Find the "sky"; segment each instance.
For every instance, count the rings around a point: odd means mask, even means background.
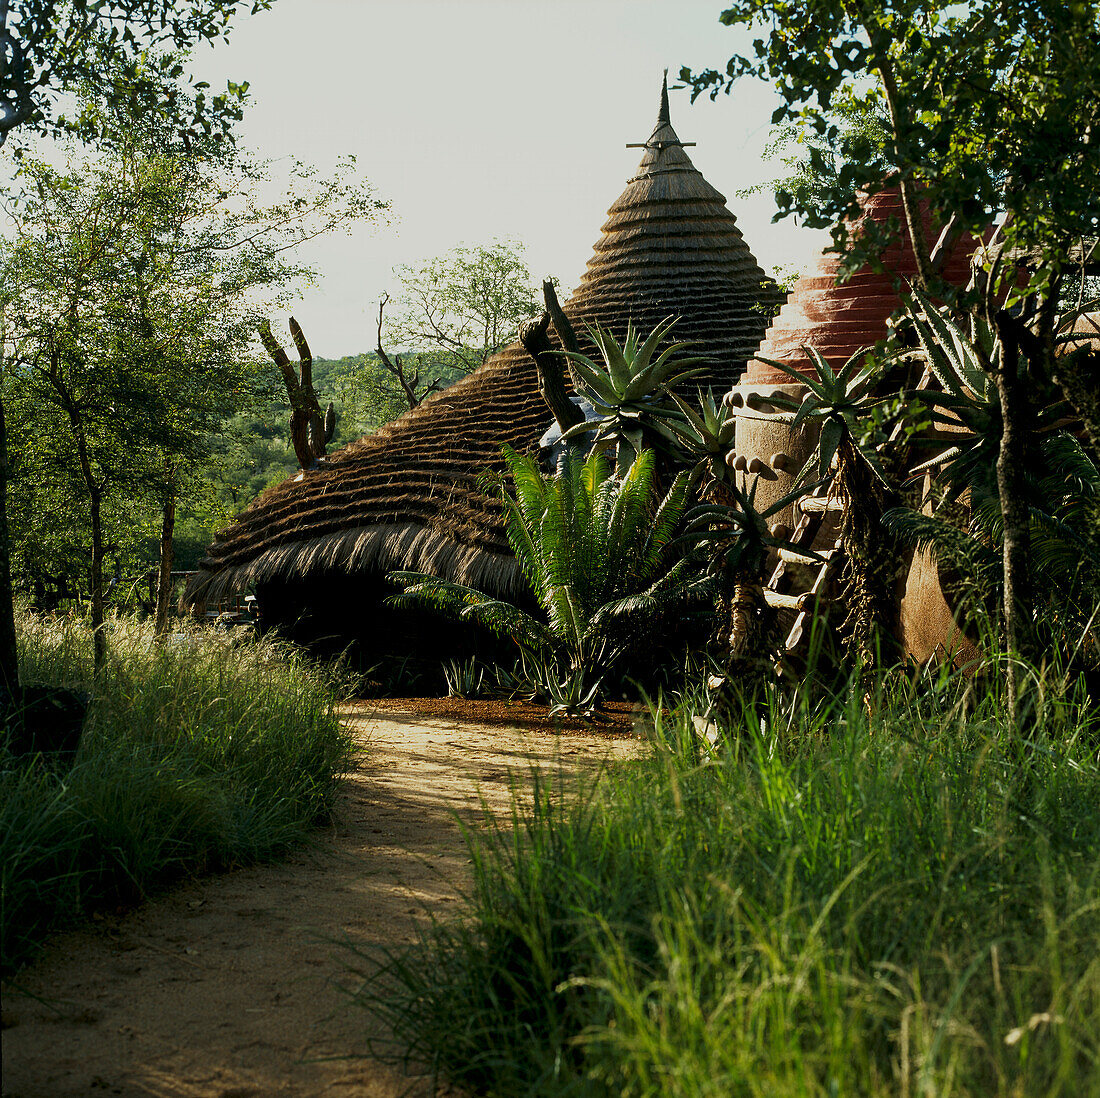
[[[191,70],[218,89],[228,79],[250,83],[250,107],[238,133],[243,144],[284,172],[291,156],[329,171],[340,154],[352,154],[377,195],[393,204],[390,224],[357,228],[308,245],[299,253],[320,275],[292,308],[318,357],[339,357],[373,349],[378,296],[397,292],[393,267],[419,263],[456,247],[510,237],[524,242],[533,278],[555,276],[565,289],[577,286],[609,208],[633,173],[642,152],[624,145],[647,140],[656,119],[662,69],[668,67],[672,86],[681,66],[722,68],[733,51],[748,48],[748,34],[720,25],[721,0],[278,0],[270,11],[238,19],[228,44],[196,50]],[[767,84],[741,80],[732,95],[690,102],[689,91],[670,91],[671,121],[703,176],[723,193],[761,266],[808,267],[825,238],[786,221],[773,226],[771,194],[737,197],[737,192],[772,179],[782,170],[762,157],[777,99]]]

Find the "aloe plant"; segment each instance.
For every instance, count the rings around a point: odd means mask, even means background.
[[[611,333],[598,327],[588,327],[589,335],[599,348],[603,361],[599,362],[578,352],[559,352],[571,360],[580,393],[592,406],[596,414],[594,419],[574,426],[562,436],[567,440],[595,431],[595,448],[602,449],[616,448],[616,475],[624,475],[644,448],[666,448],[677,439],[669,424],[681,418],[682,412],[668,396],[670,387],[702,371],[691,368],[702,359],[677,357],[689,343],[673,343],[657,356],[657,348],[677,321],[670,317],[660,323],[643,340],[632,321],[628,325],[624,342],[620,345]]]
[[[871,383],[880,366],[869,356],[869,348],[861,349],[851,356],[838,371],[834,371],[827,359],[813,346],[802,346],[813,367],[816,375],[808,375],[781,361],[762,358],[758,359],[784,372],[809,390],[800,403],[778,394],[768,398],[773,404],[795,410],[790,423],[793,430],[815,422],[819,424],[819,438],[815,453],[820,478],[828,475],[834,461],[847,445],[859,451],[876,476],[885,483],[886,477],[872,448],[860,445],[863,433],[861,420],[869,416],[882,401],[871,394]]]
[[[883,653],[881,641],[891,635],[895,612],[894,583],[899,562],[895,541],[882,527],[882,514],[895,500],[896,490],[884,469],[876,448],[882,440],[874,430],[865,431],[864,423],[885,400],[874,393],[872,383],[881,366],[864,348],[854,353],[837,371],[813,346],[802,347],[816,374],[804,375],[783,362],[760,359],[790,375],[808,390],[800,404],[783,397],[770,398],[778,405],[796,409],[790,421],[792,430],[815,422],[820,426],[816,448],[802,476],[815,464],[820,478],[832,476],[831,492],[845,501],[840,531],[840,545],[845,558],[841,582],[847,611],[843,629],[847,646],[861,665],[868,666]]]
[[[682,420],[670,420],[669,425],[678,442],[692,461],[698,462],[715,481],[731,480],[731,472],[726,462],[727,456],[734,447],[736,418],[728,414],[723,406],[710,389],[705,393],[700,389],[698,393],[699,407],[698,411],[676,394],[671,394],[671,398],[681,412]]]
[[[974,507],[998,498],[996,471],[1002,433],[1002,412],[995,376],[1002,367],[1002,344],[993,325],[981,318],[973,318],[969,333],[938,309],[926,294],[914,289],[908,315],[930,368],[943,390],[925,390],[911,394],[912,399],[924,402],[951,432],[950,445],[914,469],[912,473],[934,472],[944,490],[942,503],[951,504],[968,490]],[[1056,407],[1035,408],[1034,425],[1041,434],[1052,430],[1059,413]]]

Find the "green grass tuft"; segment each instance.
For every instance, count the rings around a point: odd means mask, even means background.
[[[195,630],[159,647],[146,627],[132,622],[115,622],[105,674],[93,682],[90,635],[73,621],[25,616],[20,623],[21,675],[25,683],[61,685],[90,692],[92,701],[79,751],[71,770],[52,768],[41,760],[16,759],[0,750],[0,955],[5,972],[18,966],[56,923],[107,904],[129,904],[179,874],[216,870],[271,857],[302,841],[329,812],[340,778],[353,763],[352,743],[335,716],[335,685],[285,647],[225,631]]]
[[[708,758],[688,731],[690,714],[661,722],[650,758],[616,767],[579,798],[538,784],[533,800],[474,844],[474,883],[466,911],[455,921],[436,923],[416,948],[393,956],[367,982],[360,1000],[389,1020],[408,1050],[472,1091],[485,1094],[709,1096],[1078,1094],[1100,1092],[1100,775],[1095,728],[1071,699],[1052,689],[1042,698],[1037,731],[1025,742],[1002,725],[994,697],[975,697],[964,681],[944,680],[876,699],[870,717],[859,689],[828,698],[772,697],[764,717],[744,712],[722,751]]]

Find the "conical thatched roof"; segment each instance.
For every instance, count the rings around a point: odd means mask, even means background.
[[[551,422],[530,357],[518,343],[504,349],[464,379],[379,430],[331,455],[319,469],[294,477],[262,494],[212,545],[185,597],[198,605],[253,582],[304,575],[317,570],[416,569],[506,593],[518,583],[518,571],[504,535],[500,502],[482,479],[486,472],[503,469],[500,447],[533,448]],[[636,173],[612,208],[580,286],[564,307],[584,345],[584,324],[600,324],[621,338],[629,319],[645,331],[670,315],[681,316],[673,337],[698,342],[692,353],[709,359],[710,373],[699,380],[721,392],[735,382],[762,337],[768,320],[761,306],[775,304],[778,292],[754,259],[722,197],[693,166],[669,121],[667,87],[663,87],[658,119]]]

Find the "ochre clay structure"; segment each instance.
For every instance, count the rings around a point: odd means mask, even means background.
[[[769,398],[780,396],[797,401],[807,392],[792,376],[763,360],[779,361],[803,375],[814,375],[814,367],[804,347],[814,347],[837,371],[855,354],[887,338],[891,318],[902,307],[901,294],[916,275],[916,265],[898,191],[891,188],[861,199],[863,214],[851,230],[857,234],[867,222],[897,222],[902,229],[881,256],[882,271],[866,266],[838,285],[839,256],[825,252],[812,274],[799,279],[739,382],[725,397],[725,404],[738,416],[733,459],[744,483],[756,481],[756,504],[764,508],[789,492],[816,442],[816,428],[792,431]],[[942,594],[936,569],[926,554],[917,553],[899,590],[898,636],[908,654],[922,663],[937,652],[970,653],[969,643],[957,633],[952,612]],[[974,241],[970,237],[957,241],[947,254],[941,273],[945,280],[960,287],[968,282]],[[836,518],[823,526],[814,547],[823,550],[836,538]],[[775,521],[794,529],[799,517],[793,507],[775,515]],[[936,242],[936,233],[927,212],[923,213],[926,239]]]

